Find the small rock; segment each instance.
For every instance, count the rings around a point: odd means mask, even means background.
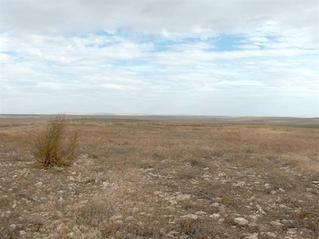
[[[284,226],[281,222],[277,221],[272,221],[270,224],[275,227],[278,228],[280,228]]]
[[[123,223],[123,221],[121,220],[117,220],[113,222],[115,223],[113,224],[122,225]]]
[[[43,183],[41,181],[37,183],[34,185],[37,187],[42,187]]]
[[[248,234],[243,238],[248,239],[258,239],[258,233],[250,233]]]
[[[275,233],[271,232],[268,232],[264,233],[265,235],[271,238],[276,238],[277,237]]]
[[[282,219],[284,220],[281,220],[282,225],[283,224],[287,227],[291,227],[292,224],[293,226],[294,222],[293,220]]]
[[[221,205],[217,202],[214,203],[212,203],[211,206],[217,208]]]
[[[234,219],[234,223],[240,226],[244,226],[248,225],[249,221],[244,218],[240,217]]]
[[[295,228],[291,228],[287,230],[287,234],[293,235],[297,233],[297,229]]]
[[[198,218],[198,216],[194,214],[188,214],[180,217],[184,219],[188,219],[197,220]]]
[[[278,189],[278,190],[283,193],[285,192],[285,190],[281,188]]]
[[[220,218],[220,214],[218,213],[214,213],[209,216],[209,217],[215,220],[219,219]]]
[[[311,188],[306,188],[307,193],[308,192],[312,192],[314,190]]]
[[[256,215],[249,215],[249,216],[255,223],[258,219],[258,216]]]
[[[319,185],[319,181],[312,181],[312,184]]]
[[[122,215],[114,215],[109,218],[111,219],[109,220],[114,221],[122,219]]]
[[[245,182],[244,181],[240,181],[232,185],[235,187],[241,187],[245,186]]]
[[[258,210],[261,214],[265,215],[266,213],[263,209],[259,204],[256,204],[256,206]]]
[[[133,212],[134,214],[138,212],[140,210],[136,207],[135,206],[132,210],[132,214]]]
[[[9,229],[11,230],[9,231],[14,231],[16,228],[17,227],[16,224],[10,224]]]
[[[281,204],[280,203],[279,208],[285,209],[289,209],[287,208],[289,207],[284,204]]]
[[[189,194],[180,194],[176,196],[176,200],[179,201],[189,200],[191,197],[191,195]]]
[[[174,231],[171,231],[166,235],[170,238],[176,238],[179,234],[179,232],[172,230]]]
[[[109,182],[105,181],[102,183],[103,187],[105,187],[105,188],[109,186]]]
[[[196,215],[201,216],[205,216],[206,214],[206,212],[202,211],[199,211],[195,212]]]
[[[252,222],[248,224],[248,226],[250,229],[257,230],[258,228],[258,224],[254,222]]]

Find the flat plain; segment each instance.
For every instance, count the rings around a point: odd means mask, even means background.
[[[276,118],[172,117],[148,116],[150,117],[86,116],[68,117],[67,123],[70,130],[77,130],[80,134],[80,139],[77,159],[71,167],[42,169],[32,157],[32,140],[35,134],[44,128],[50,118],[46,116],[0,116],[0,238],[140,238],[244,238],[248,239],[297,238],[319,238],[319,119]]]

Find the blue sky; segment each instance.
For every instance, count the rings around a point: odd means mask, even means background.
[[[72,0],[68,1],[0,0],[0,113],[86,113],[219,115],[290,116],[319,117],[319,25],[319,10],[318,1],[285,0],[273,1],[233,0],[223,1],[193,0],[183,1],[179,0],[131,1]]]

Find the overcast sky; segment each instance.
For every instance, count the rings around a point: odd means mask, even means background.
[[[243,115],[292,116],[319,117],[319,0],[133,0],[0,0],[0,113],[94,113],[149,114]]]

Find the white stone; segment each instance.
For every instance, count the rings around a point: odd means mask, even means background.
[[[184,219],[188,219],[197,220],[198,218],[198,216],[194,214],[188,214],[180,217]]]
[[[270,224],[275,227],[278,228],[282,228],[280,227],[284,226],[281,222],[277,221],[272,221]]]
[[[252,233],[248,235],[244,238],[247,239],[258,239],[258,233]]]
[[[255,223],[258,219],[258,216],[256,215],[249,215],[249,216]]]
[[[9,228],[10,228],[11,231],[14,231],[16,228],[16,224],[10,224]]]
[[[203,211],[198,211],[194,213],[197,215],[200,216],[205,216],[207,213]]]
[[[234,184],[233,185],[233,186],[238,187],[242,187],[246,184],[245,183],[244,181],[240,181]]]
[[[214,213],[209,216],[209,217],[215,220],[216,220],[220,218],[220,214],[216,213]]]
[[[111,219],[109,220],[114,221],[122,219],[122,215],[114,215],[109,218]]]
[[[191,195],[189,194],[180,194],[176,196],[176,200],[179,201],[189,200],[191,197]]]
[[[268,232],[264,233],[269,237],[272,238],[276,238],[276,234],[272,232]]]
[[[263,209],[259,204],[256,204],[256,206],[258,210],[261,214],[265,215],[266,213]]]
[[[58,201],[59,203],[63,203],[64,201],[65,200],[61,197],[59,197]]]
[[[247,219],[240,217],[234,219],[235,224],[242,226],[244,226],[248,224],[249,222]]]
[[[285,190],[281,188],[278,189],[278,190],[283,193],[285,192]]]
[[[40,187],[44,184],[41,182],[39,182],[35,184],[36,187]]]
[[[212,203],[211,206],[217,208],[220,206],[218,202],[214,202],[216,203]]]

